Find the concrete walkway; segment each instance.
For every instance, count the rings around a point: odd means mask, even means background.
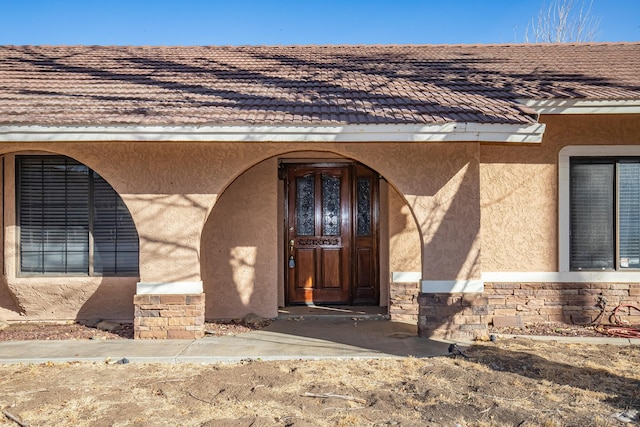
[[[304,319],[277,319],[264,329],[234,336],[208,337],[197,340],[106,340],[14,341],[0,342],[0,364],[62,362],[76,361],[89,362],[116,362],[125,358],[132,363],[231,363],[249,359],[257,360],[328,359],[357,359],[399,357],[426,357],[446,355],[450,341],[417,338],[415,325],[384,320],[358,320],[340,318]],[[545,337],[556,341],[603,343],[619,345],[640,344],[640,340],[608,338],[594,338],[570,339],[559,337]]]
[[[416,325],[380,320],[355,320],[342,318],[306,319],[289,318],[276,320],[263,329],[233,336],[214,337],[210,336],[196,340],[114,340],[14,341],[0,342],[0,364],[80,361],[89,362],[103,362],[108,359],[114,362],[125,358],[130,362],[189,363],[203,363],[236,362],[248,359],[260,360],[381,358],[386,357],[427,357],[447,354],[449,342],[416,337]]]

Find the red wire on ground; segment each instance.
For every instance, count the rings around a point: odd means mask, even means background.
[[[640,329],[631,327],[627,327],[612,325],[601,325],[599,328],[602,333],[612,336],[624,338],[640,338]]]
[[[618,313],[619,309],[627,307],[631,310],[632,309],[640,312],[640,308],[629,304],[620,304],[614,309],[610,318],[616,324],[604,325],[599,325],[596,329],[600,330],[600,332],[608,335],[625,338],[640,338],[640,328],[635,326],[623,326],[623,322]]]

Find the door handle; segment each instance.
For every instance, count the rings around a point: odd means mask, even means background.
[[[289,241],[290,245],[290,255],[288,264],[289,268],[295,268],[294,248],[294,243],[295,243],[294,239],[292,239]]]

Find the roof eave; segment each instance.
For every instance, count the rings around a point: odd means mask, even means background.
[[[351,125],[331,126],[316,125],[294,126],[261,125],[251,126],[142,126],[132,125],[110,126],[51,126],[29,125],[0,125],[0,142],[62,142],[89,141],[102,142],[117,141],[140,142],[148,141],[241,142],[492,142],[515,143],[540,143],[546,126],[540,123],[526,124],[483,124],[467,122],[453,122],[433,125],[399,124]]]
[[[601,100],[593,99],[518,99],[518,102],[534,110],[539,114],[546,114],[550,115],[561,114],[572,114],[576,115],[587,114],[636,114],[640,113],[640,99]]]

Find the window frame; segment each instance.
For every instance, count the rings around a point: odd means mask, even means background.
[[[625,146],[613,145],[595,145],[593,146],[568,146],[561,149],[559,153],[558,174],[559,183],[558,194],[558,228],[559,272],[568,272],[582,274],[596,273],[604,278],[608,275],[614,281],[618,275],[638,274],[640,270],[635,268],[619,268],[618,249],[619,242],[618,227],[618,217],[617,194],[614,201],[614,227],[615,241],[614,245],[615,269],[598,270],[598,269],[571,270],[570,259],[571,240],[570,235],[570,185],[571,157],[582,157],[615,158],[613,159],[640,157],[640,146],[634,145]]]
[[[94,235],[95,219],[95,206],[100,202],[95,199],[94,191],[96,176],[109,186],[117,198],[124,204],[120,196],[112,186],[95,171],[86,165],[68,156],[53,154],[16,154],[15,159],[15,205],[17,234],[16,235],[16,270],[17,277],[139,277],[140,266],[139,261],[139,236],[132,217],[126,205],[124,205],[130,218],[136,238],[136,251],[135,272],[123,271],[107,272],[96,272],[95,266],[96,248],[96,239]],[[88,246],[85,253],[88,258],[87,262],[86,271],[80,272],[42,272],[22,271],[22,211],[22,191],[20,177],[22,170],[21,162],[26,158],[34,159],[53,158],[67,159],[85,168],[87,172],[87,183],[86,196],[88,209],[87,228],[87,241]],[[119,251],[117,250],[113,253],[116,259]]]

